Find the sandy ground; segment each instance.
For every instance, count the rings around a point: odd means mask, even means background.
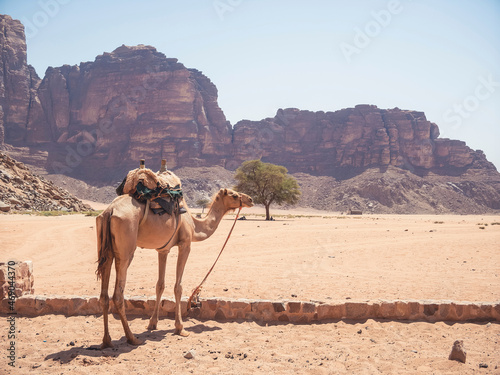
[[[167,373],[253,373],[266,372],[399,374],[500,373],[500,324],[401,323],[369,320],[365,322],[331,322],[323,324],[262,326],[254,322],[234,323],[190,320],[185,324],[192,333],[187,339],[172,336],[173,320],[165,318],[159,322],[159,331],[146,332],[147,319],[133,319],[130,327],[146,343],[136,349],[125,342],[120,322],[111,318],[111,333],[116,349],[92,350],[102,338],[102,318],[93,316],[83,317],[44,316],[37,318],[17,318],[16,361],[17,373],[58,374],[130,373],[145,374],[161,371]],[[202,297],[277,299],[332,302],[350,300],[407,299],[441,299],[461,301],[495,302],[500,300],[500,226],[499,216],[344,216],[333,213],[294,211],[272,211],[277,221],[265,222],[260,215],[262,208],[242,211],[248,220],[239,221],[225,251],[203,290]],[[1,259],[33,260],[36,295],[99,295],[100,286],[95,277],[96,245],[95,218],[78,215],[55,217],[0,215]],[[184,276],[184,296],[200,281],[214,260],[231,226],[234,215],[228,215],[210,239],[193,245]],[[127,296],[153,296],[158,269],[156,251],[138,248],[129,270],[126,292]],[[466,365],[446,359],[455,339],[463,339],[468,355]],[[0,373],[10,373],[5,357],[8,326],[7,317],[0,317],[0,331],[2,350]],[[169,256],[165,296],[173,297],[174,270],[177,253],[175,248]],[[195,359],[184,359],[183,353],[195,349]],[[488,368],[479,368],[480,363],[488,364]]]

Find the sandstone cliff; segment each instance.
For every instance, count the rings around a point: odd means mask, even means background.
[[[14,20],[9,15],[0,15],[0,47],[1,51],[0,58],[0,146],[5,142],[10,143],[23,142],[30,102],[40,81],[33,67],[27,64],[27,58],[24,28],[20,21]]]
[[[352,174],[352,170],[376,166],[395,166],[418,172],[433,170],[438,170],[446,174],[456,174],[470,168],[481,168],[495,170],[494,166],[488,162],[481,151],[475,151],[466,146],[465,142],[439,138],[439,130],[437,125],[428,121],[423,112],[394,109],[380,109],[372,105],[358,105],[354,107],[333,112],[319,112],[303,111],[293,108],[279,110],[274,118],[269,118],[259,121],[240,121],[234,127],[234,149],[235,165],[239,165],[241,161],[257,158],[286,166],[293,172],[306,172],[315,174],[332,175]]]
[[[50,146],[48,168],[51,173],[65,173],[89,179],[98,179],[107,177],[117,171],[116,177],[136,165],[139,158],[156,161],[165,158],[169,167],[174,168],[185,165],[210,164],[221,164],[231,142],[230,126],[217,103],[217,90],[214,84],[199,71],[185,68],[177,59],[167,58],[152,47],[143,45],[134,47],[121,46],[112,52],[98,56],[94,62],[83,63],[78,66],[66,66],[48,69],[38,89],[37,99],[32,105],[26,132],[26,142],[31,146],[43,145]]]

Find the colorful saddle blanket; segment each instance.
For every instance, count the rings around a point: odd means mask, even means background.
[[[140,169],[139,168],[129,172],[120,185],[116,189],[117,195],[129,194],[142,203],[146,203],[149,199],[151,210],[156,214],[162,215],[166,213],[170,215],[175,214],[181,214],[187,212],[181,205],[183,197],[180,179],[176,175],[169,171],[155,173],[151,170],[146,168]]]

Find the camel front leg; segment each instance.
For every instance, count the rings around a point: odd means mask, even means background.
[[[182,288],[182,278],[185,267],[190,251],[190,244],[186,245],[179,245],[179,251],[177,263],[176,274],[176,282],[174,288],[175,300],[176,304],[175,311],[175,330],[174,334],[180,335],[181,336],[186,337],[190,334],[183,329],[182,316],[181,306]]]
[[[159,313],[159,307],[161,303],[161,299],[165,286],[165,280],[166,264],[168,253],[169,252],[161,253],[159,251],[158,256],[159,273],[158,280],[156,286],[156,301],[154,310],[153,314],[151,318],[147,330],[156,330],[158,321]]]
[[[139,345],[143,343],[134,336],[129,327],[125,312],[124,301],[124,293],[126,281],[128,264],[129,266],[131,259],[128,261],[122,261],[118,259],[115,259],[116,273],[116,280],[114,293],[113,298],[114,303],[117,311],[119,315],[123,326],[128,343],[132,345]]]

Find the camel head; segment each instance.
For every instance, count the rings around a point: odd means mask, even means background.
[[[220,189],[215,199],[217,201],[222,200],[222,202],[226,208],[226,210],[231,210],[239,208],[240,206],[245,207],[251,207],[254,205],[251,197],[246,194],[237,192],[233,190],[229,189]]]

